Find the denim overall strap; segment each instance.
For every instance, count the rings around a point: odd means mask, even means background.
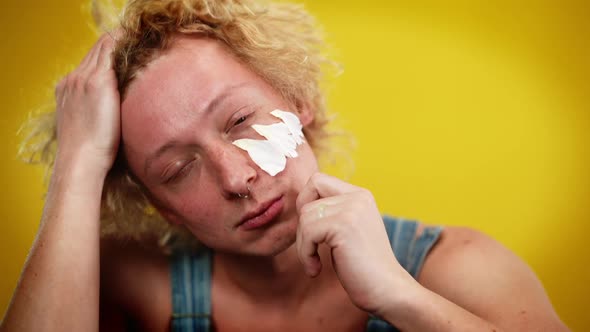
[[[180,332],[208,332],[210,328],[211,308],[211,254],[209,250],[204,250],[196,255],[192,255],[185,253],[180,253],[172,258],[171,265],[172,301],[173,310],[171,322],[171,331]]]
[[[416,280],[420,272],[427,254],[438,239],[442,230],[441,226],[431,227],[424,227],[422,232],[419,237],[415,237],[418,226],[418,222],[411,220],[406,220],[399,218],[394,218],[384,215],[383,219],[390,242],[396,258],[402,267],[412,275]]]
[[[419,224],[415,221],[399,219],[387,216],[383,216],[384,223],[391,246],[400,265],[416,279],[421,269],[427,254],[438,239],[442,230],[442,227],[425,227],[420,236],[416,239],[416,231]],[[386,322],[372,315],[367,323],[367,332],[398,332],[398,329]]]

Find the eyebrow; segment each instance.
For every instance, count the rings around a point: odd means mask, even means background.
[[[245,83],[236,84],[229,87],[224,90],[209,102],[205,107],[202,114],[209,114],[218,107],[221,102],[228,98],[233,91],[243,88],[250,85],[248,82],[243,82]],[[153,153],[147,158],[144,164],[144,173],[146,175],[153,162],[166,152],[171,149],[181,144],[176,140],[172,140],[167,142],[161,146]]]

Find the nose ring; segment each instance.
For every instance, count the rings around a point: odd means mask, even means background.
[[[247,186],[247,193],[245,194],[241,193],[237,193],[237,197],[243,199],[248,199],[250,196],[250,188],[251,187]]]

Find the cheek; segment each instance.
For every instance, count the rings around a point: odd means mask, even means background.
[[[205,224],[209,221],[219,219],[219,213],[222,209],[219,208],[219,204],[212,195],[200,195],[195,192],[186,191],[165,195],[163,202],[165,208],[179,220],[184,224]]]
[[[302,189],[302,188],[308,181],[311,176],[315,173],[319,171],[319,168],[314,154],[308,144],[304,144],[302,148],[298,150],[299,154],[299,157],[294,159],[290,159],[287,164],[289,171],[298,181],[297,185],[298,189]]]
[[[182,211],[183,216],[187,219],[192,220],[211,220],[217,217],[216,212],[220,210],[217,203],[208,198],[207,200],[203,197],[195,197],[195,195],[187,195],[178,199],[179,204],[179,211]]]

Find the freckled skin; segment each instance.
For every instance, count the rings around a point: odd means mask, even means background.
[[[276,254],[294,243],[297,221],[295,198],[311,175],[317,171],[317,161],[309,145],[305,143],[297,146],[298,158],[288,160],[285,170],[273,178],[258,167],[244,151],[231,144],[234,140],[244,138],[257,139],[261,137],[250,128],[253,123],[262,124],[277,123],[277,118],[269,113],[277,108],[295,113],[305,127],[313,118],[310,111],[303,109],[295,110],[268,84],[233,57],[220,43],[202,38],[180,37],[168,51],[148,65],[131,85],[122,106],[122,140],[129,167],[149,191],[158,210],[168,221],[184,225],[204,244],[220,251],[266,256]],[[244,214],[281,195],[286,203],[277,223],[268,229],[265,236],[236,231],[236,226]],[[162,184],[161,175],[168,169],[182,168],[189,160],[191,167],[181,181],[172,185]],[[145,172],[145,161],[165,142],[175,142],[175,146],[154,161],[148,172]],[[204,111],[210,102],[227,91],[227,96],[208,113]],[[240,112],[248,112],[248,120],[240,127],[232,126]],[[249,187],[251,194],[248,200],[236,199],[235,193],[246,193]]]

